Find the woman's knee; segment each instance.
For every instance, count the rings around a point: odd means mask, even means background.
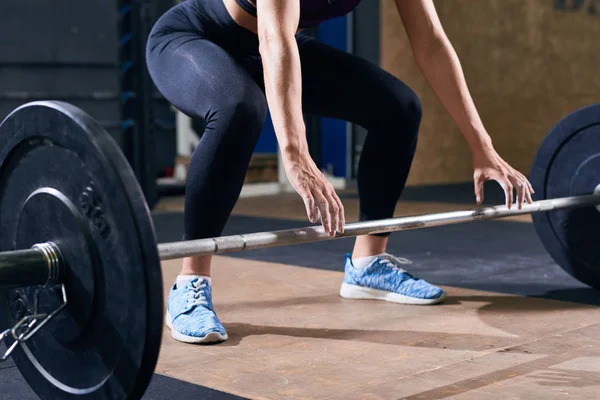
[[[237,92],[229,93],[224,93],[209,109],[204,117],[207,130],[209,130],[217,124],[225,125],[233,136],[232,139],[240,140],[244,138],[253,140],[258,138],[261,132],[267,113],[267,104],[264,94],[258,88],[251,87],[247,88],[238,88]]]
[[[227,96],[227,101],[224,107],[233,117],[241,121],[249,127],[260,131],[265,120],[267,112],[267,105],[265,96],[261,90],[256,86],[253,85],[239,90],[237,94],[232,96],[230,95]]]
[[[417,134],[422,118],[423,113],[421,100],[418,96],[409,86],[398,80],[395,80],[387,86],[388,95],[382,97],[387,99],[386,103],[382,108],[382,114],[393,121],[390,122],[401,123],[408,128],[409,127]]]

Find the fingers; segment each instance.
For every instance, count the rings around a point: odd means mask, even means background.
[[[345,212],[343,204],[340,199],[338,195],[334,192],[333,193],[333,197],[337,204],[339,208],[338,224],[337,231],[340,233],[344,233],[345,225]]]
[[[517,207],[520,210],[525,202],[531,204],[533,201],[531,194],[530,185],[527,180],[513,175],[490,174],[489,179],[479,178],[475,178],[475,191],[477,198],[477,203],[481,204],[480,202],[483,198],[483,185],[486,180],[494,180],[499,183],[503,190],[505,195],[505,204],[508,209],[511,209],[515,200],[515,190],[517,195],[516,197]]]
[[[319,210],[316,205],[316,204],[315,200],[310,193],[308,197],[304,199],[306,209],[308,218],[311,223],[314,223],[318,221],[320,216]]]
[[[319,210],[321,218],[321,222],[324,229],[331,237],[335,234],[335,229],[332,229],[332,214],[330,210],[330,205],[328,200],[323,193],[319,188],[314,188],[317,189],[312,192],[316,200],[317,206]]]
[[[342,203],[332,186],[329,184],[325,191],[325,198],[328,203],[328,210],[329,212],[331,225],[330,226],[330,230],[327,230],[331,236],[335,236],[335,232],[343,233],[345,223],[344,208]]]
[[[517,171],[513,171],[514,175],[510,178],[515,187],[517,188],[518,200],[519,203],[518,208],[521,209],[523,204],[526,202],[530,204],[533,202],[532,195],[533,189],[531,185],[524,175]]]
[[[313,195],[316,200],[317,207],[321,217],[321,221],[324,229],[331,237],[335,236],[336,232],[343,233],[345,221],[343,204],[332,187],[327,187],[331,185],[324,184],[325,187],[320,186],[313,191]]]
[[[330,228],[328,232],[330,236],[335,236],[336,231],[340,231],[340,207],[335,198],[336,197],[335,193],[332,188],[331,191],[326,192],[326,197],[328,204],[328,209],[330,216]]]
[[[344,206],[332,186],[326,181],[325,187],[319,194],[323,199],[320,209],[323,209],[322,214],[322,220],[324,229],[331,237],[335,236],[336,232],[342,233],[344,232],[345,218]]]
[[[519,210],[522,209],[522,206],[524,202],[525,185],[521,182],[517,182],[516,186],[517,192],[517,206]]]
[[[530,204],[534,201],[533,200],[532,196],[535,192],[531,184],[527,178],[523,175],[522,174],[522,179],[523,179],[526,186],[526,195],[528,203]]]
[[[531,184],[524,174],[523,174],[517,170],[513,169],[506,161],[502,160],[502,163],[507,170],[511,173],[515,175],[516,179],[524,185],[524,197],[525,199],[530,205],[533,201],[532,194],[536,193],[535,192]]]
[[[532,185],[524,175],[518,171],[514,170],[516,171],[514,171],[520,183],[523,187],[524,193],[524,201],[525,201],[530,204],[533,202],[532,195],[534,192]]]
[[[481,205],[484,197],[484,192],[483,188],[484,180],[482,176],[476,176],[474,179],[475,190],[476,200],[477,205]]]
[[[505,178],[512,186],[517,193],[517,208],[520,210],[522,207],[524,196],[524,192],[525,188],[523,183],[521,179],[515,174],[509,172]],[[514,194],[511,189],[511,199],[514,199]]]
[[[528,185],[528,189],[530,189],[526,191],[526,195],[527,201],[529,204],[532,204],[533,202],[532,194],[534,194],[533,188],[532,188],[530,183],[527,180],[526,183]]]
[[[521,178],[521,184],[523,188],[523,192],[524,200],[523,202],[527,202],[529,204],[533,203],[532,195],[533,191],[533,189],[531,185],[527,179],[522,175]]]
[[[503,177],[499,179],[496,179],[503,189],[505,193],[505,204],[508,209],[511,209],[513,202],[513,197],[514,193],[513,192],[514,188],[508,177]]]
[[[300,188],[298,191],[303,200],[308,218],[311,223],[316,223],[319,219],[319,210],[317,206],[314,198],[311,192],[305,188]]]
[[[474,174],[475,186],[475,191],[477,199],[477,203],[481,204],[483,197],[483,185],[485,181],[494,180],[498,182],[503,189],[505,196],[505,204],[508,209],[511,209],[515,199],[514,191],[516,190],[516,200],[519,211],[525,202],[530,204],[534,202],[532,196],[534,192],[532,185],[524,175],[518,171],[514,169],[499,157],[499,164],[492,167],[477,167]]]
[[[530,180],[526,180],[528,185],[530,189],[530,193],[533,194],[535,194],[535,191],[533,187],[529,181]]]
[[[318,170],[302,169],[290,170],[289,174],[290,180],[296,190],[303,200],[308,218],[313,224],[320,219],[324,229],[332,238],[337,232],[344,233],[345,218],[343,205],[332,186],[323,175],[318,172]]]

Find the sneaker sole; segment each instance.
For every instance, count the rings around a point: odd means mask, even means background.
[[[195,344],[202,344],[217,343],[225,341],[229,338],[227,334],[223,335],[217,332],[210,333],[202,337],[197,337],[185,335],[180,333],[173,329],[172,325],[172,321],[168,310],[165,317],[166,325],[171,331],[172,338],[178,341],[186,343]]]
[[[431,299],[424,299],[407,296],[392,292],[369,288],[343,283],[340,290],[340,296],[349,299],[363,299],[380,300],[403,304],[418,305],[430,305],[439,303],[446,297],[446,293],[443,293],[439,298]]]

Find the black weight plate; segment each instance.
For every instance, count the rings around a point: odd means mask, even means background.
[[[536,192],[535,200],[592,194],[600,181],[600,103],[580,109],[570,114],[560,121],[549,133],[543,141],[535,157],[531,172],[530,180]],[[592,287],[600,289],[600,244],[598,230],[600,223],[600,211],[595,207],[549,211],[545,213],[537,213],[532,215],[535,228],[544,246],[559,266],[575,278]]]
[[[154,371],[159,351],[162,333],[163,287],[154,229],[142,192],[131,169],[117,145],[100,125],[80,109],[62,102],[36,102],[22,106],[9,115],[0,126],[0,251],[27,248],[38,242],[52,241],[58,245],[66,263],[65,284],[68,301],[67,307],[30,339],[14,351],[13,360],[34,391],[43,399],[123,399],[140,398],[145,391]],[[5,291],[1,297],[4,312],[0,314],[2,327],[12,327],[16,320],[33,309],[33,294],[37,287]],[[40,312],[50,312],[62,303],[58,287],[44,289],[40,294]]]

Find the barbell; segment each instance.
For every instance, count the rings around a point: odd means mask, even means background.
[[[197,255],[217,254],[343,238],[360,235],[416,229],[531,213],[535,228],[543,244],[557,263],[572,276],[595,288],[600,288],[600,242],[597,234],[600,218],[600,105],[592,105],[573,112],[558,123],[543,141],[534,160],[530,178],[539,200],[520,208],[499,206],[347,224],[344,233],[331,238],[321,226],[158,244],[150,213],[134,174],[116,143],[96,121],[79,108],[64,102],[30,102],[16,109],[0,124],[0,338],[4,338],[9,354],[32,389],[43,399],[139,399],[146,390],[155,368],[160,348],[163,320],[163,285],[159,261]]]

